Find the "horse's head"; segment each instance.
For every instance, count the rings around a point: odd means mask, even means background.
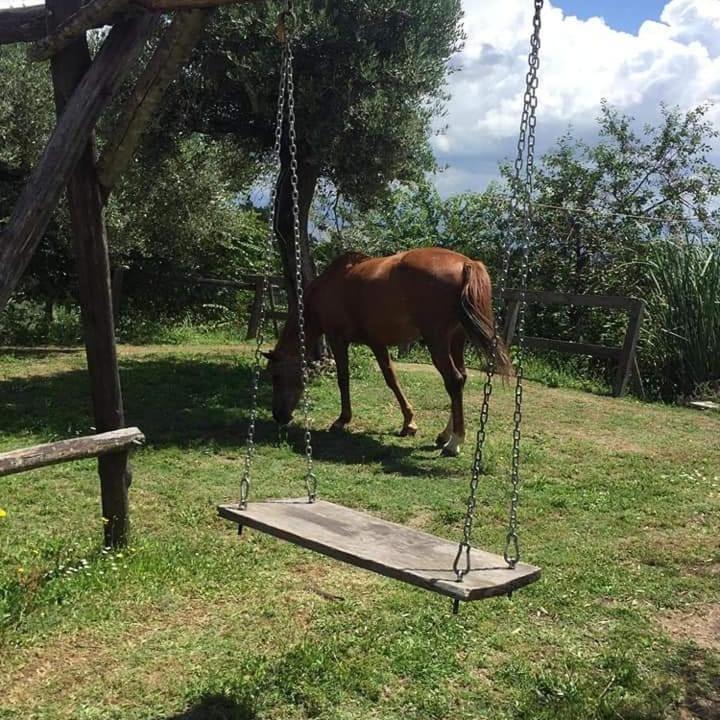
[[[289,424],[302,395],[302,382],[300,357],[279,355],[275,350],[264,354],[268,361],[267,369],[271,378],[273,391],[272,402],[272,415],[277,423],[284,426]]]

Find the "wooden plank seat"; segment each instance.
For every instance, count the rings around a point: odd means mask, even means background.
[[[218,510],[220,516],[236,523],[241,527],[246,526],[342,561],[452,598],[456,601],[472,601],[507,594],[540,579],[540,568],[520,563],[511,570],[502,557],[476,549],[471,550],[471,570],[461,583],[457,581],[452,568],[459,544],[427,533],[374,517],[366,513],[325,501],[308,502],[306,498],[249,503],[247,509],[242,510],[236,505],[219,505]]]

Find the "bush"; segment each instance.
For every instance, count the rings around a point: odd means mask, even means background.
[[[21,299],[9,303],[0,315],[0,345],[75,345],[82,342],[82,328],[79,308],[57,305],[49,313],[42,303],[27,299]]]
[[[720,380],[720,244],[703,245],[689,242],[659,241],[652,243],[647,264],[649,272],[649,287],[646,294],[648,317],[645,323],[641,357],[644,373],[654,389],[665,399],[671,400],[694,395],[702,387],[715,386]]]

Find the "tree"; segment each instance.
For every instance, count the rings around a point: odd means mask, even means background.
[[[592,293],[642,296],[647,289],[645,261],[652,239],[673,234],[705,234],[716,238],[720,233],[720,213],[716,207],[720,188],[720,171],[706,157],[719,132],[707,121],[708,106],[701,106],[686,112],[661,106],[662,122],[637,129],[635,121],[603,101],[599,118],[600,141],[593,145],[575,139],[570,131],[558,140],[557,146],[542,158],[535,177],[535,232],[532,244],[531,281],[537,289],[552,289],[579,294]],[[622,333],[623,317],[575,307],[546,309],[531,318],[532,331],[616,344]],[[511,168],[502,170],[509,186],[513,183]]]
[[[347,201],[364,208],[385,191],[392,180],[417,181],[436,165],[428,141],[432,119],[441,111],[448,60],[461,42],[461,0],[316,0],[299,6],[295,31],[299,188],[305,282],[313,275],[308,243],[308,219],[315,189],[320,178],[330,181]],[[220,10],[196,53],[175,94],[172,113],[175,123],[216,137],[230,133],[247,152],[263,160],[273,146],[280,49],[275,36],[277,16],[285,4],[277,1],[261,6],[245,6]],[[288,281],[294,279],[294,266],[287,143],[285,138],[278,187],[279,209],[276,221],[280,249]]]
[[[720,214],[714,201],[720,193],[720,170],[707,159],[711,141],[718,137],[718,132],[706,119],[709,106],[701,106],[685,113],[662,106],[662,123],[656,126],[646,125],[641,135],[635,128],[632,118],[603,102],[599,119],[600,141],[592,146],[574,139],[570,133],[560,139],[556,148],[543,157],[536,179],[536,241],[533,250],[533,273],[537,281],[575,293],[609,292],[632,293],[644,279],[636,263],[644,257],[647,240],[680,229],[717,236],[720,230]]]
[[[52,88],[46,66],[27,62],[22,46],[14,45],[0,48],[0,76],[3,80],[3,91],[0,97],[0,223],[4,223],[12,212],[16,200],[54,124],[54,109],[52,103]],[[42,297],[46,307],[46,314],[50,315],[54,303],[65,299],[68,295],[69,278],[72,272],[65,206],[57,213],[47,232],[47,237],[32,260],[20,291]]]
[[[135,309],[154,314],[180,313],[207,299],[207,292],[178,281],[178,275],[191,273],[232,277],[237,269],[258,268],[268,220],[260,210],[241,206],[237,198],[257,174],[257,168],[238,156],[236,147],[224,141],[192,134],[169,135],[158,122],[146,136],[134,160],[111,197],[107,215],[112,263],[131,266],[125,286],[135,297]],[[55,123],[48,66],[27,61],[23,47],[13,46],[0,50],[0,75],[3,79],[3,93],[0,97],[0,223],[9,216],[22,188]],[[75,273],[65,206],[62,202],[26,273],[18,294],[44,304],[49,319],[54,305],[70,301],[75,293]],[[100,144],[112,129],[120,98],[99,125]]]

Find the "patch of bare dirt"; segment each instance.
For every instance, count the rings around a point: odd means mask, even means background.
[[[676,640],[691,641],[703,648],[711,650],[720,650],[720,604],[713,604],[693,608],[689,611],[675,611],[661,616],[659,620],[661,626],[666,633]]]
[[[431,527],[433,521],[434,515],[431,510],[421,510],[409,518],[403,524],[408,527],[415,529],[426,531]]]

